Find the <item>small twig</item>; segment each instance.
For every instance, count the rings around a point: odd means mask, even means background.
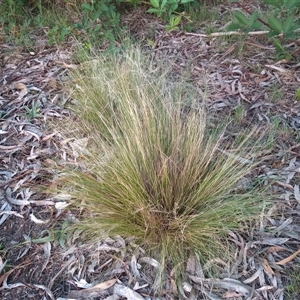
[[[268,50],[273,50],[276,48],[274,47],[269,47],[265,46],[255,43],[248,42],[244,42],[244,44],[245,44],[257,47],[261,49]]]
[[[249,36],[262,35],[267,34],[270,32],[268,31],[255,31],[247,33],[246,33],[239,31],[231,31],[227,32],[216,32],[208,35],[206,34],[191,33],[187,32],[185,34],[187,35],[203,37],[218,37],[222,36],[239,35],[251,35]]]

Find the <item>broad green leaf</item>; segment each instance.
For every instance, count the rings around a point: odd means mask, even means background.
[[[168,0],[162,0],[162,2],[160,6],[161,9],[163,9],[166,5],[168,2]]]
[[[94,22],[95,21],[100,17],[101,11],[95,11],[91,13],[91,18]]]
[[[147,12],[152,13],[158,13],[161,11],[159,9],[155,8],[151,8],[147,10]]]
[[[290,31],[292,27],[294,22],[294,17],[292,16],[290,16],[284,21],[283,26],[283,31],[286,36]]]
[[[242,24],[247,26],[249,22],[246,16],[242,12],[238,11],[234,13],[235,18],[241,23],[242,23]]]
[[[296,8],[298,6],[299,9],[300,7],[300,0],[284,0],[284,5],[286,9],[290,10]]]
[[[292,26],[291,31],[295,32],[293,31],[300,29],[300,24],[296,24]]]
[[[296,34],[292,31],[291,31],[285,35],[287,38],[292,39],[296,39]]]
[[[242,29],[242,26],[238,23],[233,23],[229,24],[229,26],[227,27],[227,31],[234,31],[240,29]]]
[[[169,20],[169,24],[170,26],[167,25],[166,28],[169,27],[174,27],[178,25],[181,20],[181,16],[180,15],[176,17],[177,16],[171,15]]]
[[[278,18],[274,17],[270,17],[269,19],[268,17],[268,23],[271,28],[277,35],[283,32],[283,28],[282,24]]]
[[[252,29],[256,29],[261,30],[263,27],[264,26],[261,22],[257,21],[252,25]]]
[[[178,7],[178,5],[179,4],[175,3],[171,5],[170,9],[171,13],[175,11]]]
[[[82,9],[86,11],[90,11],[90,13],[93,9],[92,5],[91,5],[87,3],[83,3],[81,6]]]
[[[54,241],[55,237],[54,232],[50,232],[49,230],[46,231],[50,234],[49,235],[42,238],[34,239],[31,240],[32,243],[40,244],[41,243],[50,242]]]
[[[93,32],[96,32],[94,33],[98,32],[102,29],[102,25],[101,24],[97,24],[93,29]]]
[[[274,38],[273,41],[273,43],[277,51],[284,51],[284,49],[280,41],[279,40]]]
[[[151,5],[156,8],[160,7],[159,6],[159,0],[150,0]]]
[[[181,20],[181,16],[177,16],[174,20],[174,24],[173,22],[174,26],[175,26],[179,24]]]
[[[275,7],[280,9],[283,5],[283,1],[277,0],[263,0],[264,3]]]
[[[248,23],[249,27],[252,27],[256,20],[257,20],[258,16],[258,11],[254,11],[251,16],[250,15],[249,21]]]
[[[101,3],[101,5],[97,10],[103,13],[104,12],[106,12],[112,9],[105,3]]]

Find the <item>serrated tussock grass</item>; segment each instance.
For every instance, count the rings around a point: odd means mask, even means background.
[[[255,132],[241,134],[235,141],[227,142],[224,128],[207,129],[204,109],[196,94],[184,84],[170,84],[163,72],[152,72],[152,65],[141,56],[137,50],[132,50],[131,54],[126,53],[121,57],[100,57],[89,62],[73,74],[74,83],[73,96],[77,101],[74,109],[80,120],[78,124],[83,134],[89,137],[88,154],[83,155],[89,171],[75,171],[68,173],[64,179],[75,200],[74,204],[83,207],[85,212],[80,224],[91,239],[99,239],[106,235],[120,235],[124,237],[134,237],[137,243],[142,246],[161,262],[163,268],[168,263],[183,265],[188,256],[196,251],[203,261],[220,254],[224,256],[227,248],[226,235],[227,230],[243,229],[245,221],[254,219],[259,216],[264,199],[260,190],[253,188],[244,189],[238,187],[238,182],[253,170],[257,163],[255,155],[259,142],[254,144]],[[241,158],[249,159],[246,164]],[[188,102],[190,109],[185,109]]]

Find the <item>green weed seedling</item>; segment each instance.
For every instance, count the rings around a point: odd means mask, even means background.
[[[61,25],[56,25],[47,31],[47,37],[49,38],[48,43],[50,45],[57,43],[60,43],[65,41],[67,36],[71,33],[71,27],[66,24],[63,27],[63,24],[59,24]]]
[[[235,109],[234,113],[234,117],[238,123],[242,123],[244,119],[245,115],[245,109],[243,105],[240,104],[236,106]]]
[[[34,101],[32,101],[32,105],[30,109],[28,106],[26,106],[24,107],[26,111],[26,116],[29,121],[30,121],[38,117],[40,117],[39,110],[40,112],[40,108],[38,108]]]
[[[175,30],[179,30],[179,27],[178,26],[181,20],[181,15],[177,16],[173,15],[171,15],[169,20],[169,24],[167,25],[165,25],[166,30],[171,31]]]
[[[283,93],[281,89],[280,85],[279,85],[276,83],[274,83],[270,90],[269,95],[269,99],[273,102],[277,102],[283,99]]]
[[[54,242],[55,247],[56,246],[60,245],[63,249],[67,247],[66,246],[65,244],[69,233],[71,229],[70,230],[70,225],[68,221],[59,224],[53,229],[46,230],[41,234],[46,234],[44,237],[32,239],[27,239],[29,240],[25,242],[29,242],[37,244],[42,244],[46,242]]]
[[[177,10],[180,5],[184,5],[188,3],[195,1],[193,0],[150,0],[152,7],[147,10],[147,12],[156,14],[157,16],[162,18],[164,21],[168,21],[173,14],[176,14]]]

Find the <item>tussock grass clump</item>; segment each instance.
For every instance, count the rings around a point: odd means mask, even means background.
[[[74,74],[76,85],[73,96],[78,102],[75,109],[81,122],[79,126],[84,134],[89,136],[89,153],[85,155],[85,161],[89,168],[88,172],[73,171],[66,176],[66,185],[71,186],[76,205],[85,208],[86,215],[81,224],[91,238],[100,238],[104,235],[120,235],[124,237],[135,237],[136,241],[164,264],[170,262],[174,265],[184,262],[190,253],[197,251],[200,257],[204,260],[224,252],[227,246],[224,238],[228,229],[240,229],[244,221],[255,218],[259,215],[263,201],[260,191],[251,188],[247,190],[238,188],[238,182],[255,167],[254,163],[245,162],[240,160],[254,155],[255,143],[249,146],[254,133],[242,135],[229,145],[224,136],[224,131],[219,128],[207,130],[204,110],[199,108],[191,102],[194,96],[191,90],[185,90],[184,85],[172,86],[163,74],[150,75],[151,65],[143,60],[137,50],[132,54],[126,54],[121,58],[113,58],[101,57],[86,64],[80,72]],[[189,111],[185,110],[188,94],[191,95]]]

